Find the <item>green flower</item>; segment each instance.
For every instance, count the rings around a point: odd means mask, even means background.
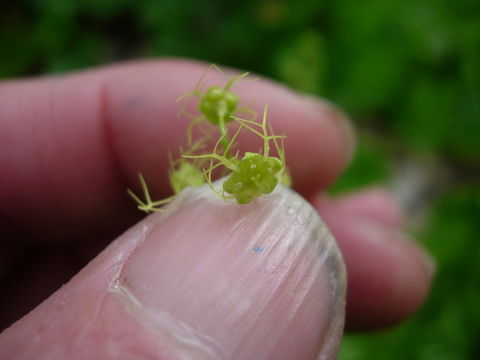
[[[189,162],[185,161],[182,161],[178,169],[176,169],[170,173],[169,180],[175,194],[179,193],[185,188],[189,186],[199,186],[205,184],[205,178],[203,172]]]
[[[234,93],[217,86],[211,86],[206,92],[204,96],[199,103],[198,108],[207,119],[212,123],[218,125],[221,119],[226,123],[227,123],[233,120],[232,116],[234,115],[237,109],[237,105],[240,98]]]
[[[282,163],[278,158],[265,156],[257,153],[251,153],[247,152],[243,158],[237,164],[238,170],[234,171],[224,183],[223,186],[224,191],[234,196],[239,204],[245,204],[249,203],[259,196],[271,193],[275,188],[278,183],[278,177],[283,167]]]

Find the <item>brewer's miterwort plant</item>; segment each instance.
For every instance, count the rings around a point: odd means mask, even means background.
[[[187,148],[180,148],[180,156],[175,159],[170,155],[170,164],[169,179],[174,195],[165,199],[153,201],[144,177],[139,173],[139,179],[143,191],[144,201],[128,189],[129,195],[135,200],[140,210],[147,212],[159,211],[164,204],[169,202],[186,187],[208,184],[215,193],[226,201],[234,200],[240,204],[248,204],[260,196],[271,193],[279,183],[289,186],[290,178],[286,169],[283,141],[286,135],[275,135],[267,119],[267,106],[265,106],[261,119],[257,121],[257,115],[251,108],[239,106],[240,98],[231,89],[236,82],[246,77],[248,72],[229,79],[223,87],[212,86],[202,92],[203,80],[208,70],[198,82],[194,90],[181,96],[177,102],[183,102],[179,114],[188,118],[190,122],[187,128]],[[257,152],[240,153],[238,141],[240,135],[243,131],[251,132],[261,140],[262,148]],[[213,178],[224,175],[225,179],[219,190],[213,185]],[[199,114],[193,114],[186,109],[193,100],[197,101],[196,108]]]

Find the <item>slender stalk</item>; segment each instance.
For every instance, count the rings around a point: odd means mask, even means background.
[[[225,124],[224,116],[221,116],[219,120],[220,136],[220,144],[222,147],[223,151],[223,155],[229,160],[232,156],[229,150],[230,145],[230,141],[228,137],[227,130]]]

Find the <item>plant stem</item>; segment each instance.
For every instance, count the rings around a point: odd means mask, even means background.
[[[232,157],[230,152],[229,149],[230,141],[228,137],[227,130],[225,124],[224,118],[222,115],[219,120],[220,133],[221,133],[220,143],[223,149],[223,154],[228,160]]]

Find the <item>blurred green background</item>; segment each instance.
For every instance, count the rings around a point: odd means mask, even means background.
[[[411,231],[432,251],[438,262],[438,275],[428,302],[416,316],[397,328],[369,335],[347,335],[342,345],[340,360],[372,359],[480,359],[480,183],[480,1],[476,0],[362,0],[245,0],[241,1],[201,0],[18,0],[2,2],[0,13],[0,78],[62,72],[128,59],[149,56],[184,56],[245,69],[278,79],[301,91],[323,96],[339,104],[353,119],[359,131],[359,149],[351,166],[331,191],[335,192],[378,183],[389,184],[405,204],[409,214]]]

